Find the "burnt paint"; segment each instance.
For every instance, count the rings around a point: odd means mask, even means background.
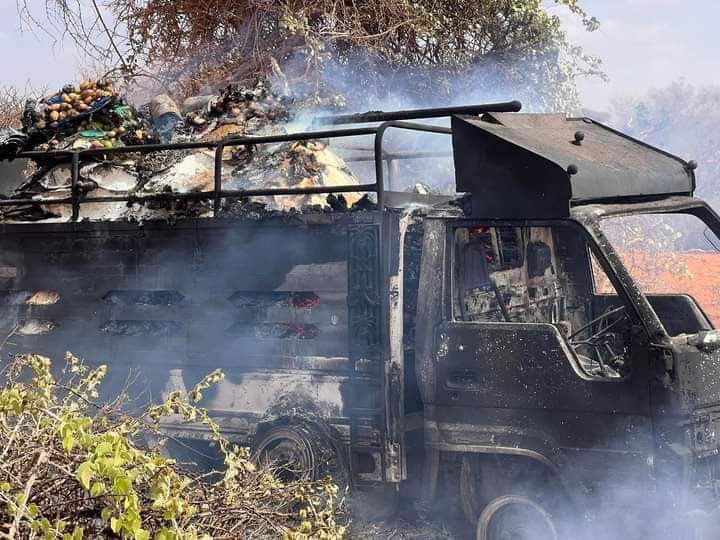
[[[109,363],[111,376],[103,386],[103,395],[114,396],[134,377],[135,406],[160,399],[171,390],[187,390],[213,369],[222,368],[227,379],[205,392],[202,403],[238,443],[250,442],[255,426],[265,418],[299,410],[337,426],[347,445],[380,454],[384,453],[384,407],[380,347],[374,357],[361,352],[351,341],[352,309],[371,291],[376,297],[366,314],[378,313],[365,333],[365,343],[383,343],[379,289],[380,273],[351,287],[348,261],[358,232],[367,239],[366,227],[379,239],[380,215],[375,213],[306,215],[289,220],[223,220],[144,224],[92,223],[7,226],[0,242],[0,266],[14,270],[0,273],[0,289],[7,292],[0,323],[8,332],[17,321],[32,318],[54,320],[57,324],[46,336],[15,336],[7,352],[36,351],[61,362],[68,345],[90,363]],[[62,299],[53,306],[30,306],[10,300],[15,291],[56,290]],[[175,433],[203,438],[202,430],[174,425]],[[381,271],[378,242],[363,246],[360,255],[374,249],[376,270]],[[238,294],[260,299],[261,309],[247,309]],[[281,335],[251,330],[281,328]]]

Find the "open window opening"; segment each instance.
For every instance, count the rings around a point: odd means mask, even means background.
[[[579,229],[565,225],[535,227],[485,226],[459,227],[454,230],[453,297],[453,313],[455,320],[483,323],[546,323],[556,326],[573,351],[578,364],[589,376],[619,380],[629,373],[630,319],[623,296],[619,294],[597,261],[593,262],[592,247]]]

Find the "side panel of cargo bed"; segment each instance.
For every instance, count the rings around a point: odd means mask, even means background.
[[[379,222],[314,224],[242,222],[209,225],[201,222],[138,227],[81,224],[65,227],[25,226],[6,230],[0,238],[0,332],[10,336],[2,353],[36,352],[50,356],[59,365],[68,350],[92,364],[107,363],[110,373],[101,393],[109,398],[128,387],[134,407],[163,399],[172,390],[190,390],[204,375],[220,367],[226,379],[205,393],[201,406],[208,407],[232,439],[247,443],[259,421],[287,414],[303,414],[329,422],[352,452],[367,455],[361,461],[382,464],[384,429],[380,260],[378,250]],[[170,424],[166,427],[175,435],[200,438],[207,436],[201,428]],[[364,479],[380,479],[382,471],[365,471]]]

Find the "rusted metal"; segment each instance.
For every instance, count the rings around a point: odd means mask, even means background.
[[[402,121],[389,121],[383,123],[377,127],[375,134],[374,146],[375,168],[375,175],[378,188],[378,205],[380,209],[384,208],[385,175],[383,163],[384,159],[383,152],[383,148],[384,136],[388,129],[395,128],[418,132],[432,133],[448,135],[452,135],[452,129],[440,126],[434,126]]]
[[[447,117],[458,114],[476,115],[488,112],[517,112],[521,110],[522,106],[521,102],[514,100],[514,101],[495,103],[448,107],[404,110],[398,111],[371,111],[360,113],[338,115],[319,117],[313,121],[313,126],[380,122],[436,118]]]
[[[222,181],[223,159],[224,144],[220,142],[215,149],[214,162],[214,191],[213,212],[213,216],[217,217],[218,213],[219,213],[222,199]]]
[[[409,453],[413,440],[422,441],[427,495],[440,496],[446,474],[459,474],[464,511],[475,521],[481,502],[529,487],[542,489],[542,501],[551,500],[553,488],[589,513],[605,511],[592,497],[609,485],[611,503],[618,487],[632,485],[674,501],[717,499],[720,414],[720,352],[705,342],[717,334],[701,309],[688,295],[644,295],[598,224],[607,217],[649,213],[686,213],[700,218],[720,236],[720,216],[696,198],[657,192],[658,200],[591,204],[547,183],[551,179],[586,182],[587,162],[578,161],[578,175],[569,180],[566,164],[518,135],[538,128],[547,118],[515,119],[507,141],[491,126],[495,154],[471,141],[463,155],[479,154],[494,166],[468,174],[462,180],[487,203],[484,215],[473,214],[464,204],[428,198],[440,206],[398,210],[385,167],[387,160],[442,157],[438,153],[386,153],[383,138],[389,128],[447,135],[450,129],[394,120],[361,131],[372,136],[377,183],[328,187],[223,191],[221,151],[228,146],[251,146],[269,138],[236,138],[216,143],[214,190],[198,193],[89,197],[66,197],[61,203],[169,200],[212,200],[216,214],[223,199],[264,195],[376,191],[381,211],[296,213],[158,222],[4,223],[0,240],[0,291],[5,309],[0,330],[21,329],[7,345],[9,354],[33,347],[57,358],[70,342],[85,359],[104,359],[109,349],[113,369],[140,368],[157,396],[184,389],[216,366],[227,376],[207,397],[211,413],[233,441],[256,448],[279,440],[309,444],[321,454],[346,463],[354,486],[412,480]],[[586,122],[581,138],[573,122],[562,119],[564,137],[545,145],[582,153],[613,132]],[[164,425],[168,432],[181,437],[208,438],[198,426]],[[25,291],[55,291],[58,301],[27,303]],[[658,153],[686,189],[690,172],[678,172],[678,161]],[[0,200],[0,205],[57,204],[58,200]],[[594,275],[604,272],[614,294],[597,290]],[[588,149],[588,157],[610,168],[613,160]],[[62,156],[74,159],[74,188],[83,153]],[[309,132],[300,136],[312,140],[332,132]],[[577,339],[578,330],[587,327],[591,338]],[[535,214],[535,206],[563,212]],[[624,139],[615,143],[636,148],[635,142]]]
[[[219,192],[219,199],[238,199],[255,196],[294,195],[299,194],[315,194],[353,192],[373,192],[377,189],[375,184],[354,184],[337,186],[320,186],[304,188],[281,188],[242,190],[228,190]],[[134,194],[111,196],[85,197],[76,199],[77,205],[92,203],[166,201],[181,200],[192,200],[197,201],[214,200],[218,197],[218,193],[212,191],[208,192],[172,193],[154,193],[139,195]],[[10,199],[0,200],[0,206],[19,206],[31,204],[65,204],[73,202],[73,196],[54,199]]]
[[[94,203],[163,201],[184,200],[213,200],[213,215],[217,217],[223,199],[237,199],[256,196],[272,196],[367,192],[376,192],[378,207],[383,208],[385,187],[382,166],[384,132],[390,127],[422,132],[450,134],[449,128],[405,122],[389,122],[377,127],[349,128],[265,136],[230,137],[220,141],[140,145],[106,149],[90,149],[78,151],[50,151],[46,152],[32,151],[24,152],[15,156],[20,158],[41,159],[45,161],[71,159],[72,165],[72,196],[48,200],[40,198],[8,199],[0,200],[0,207],[13,207],[36,204],[71,204],[73,208],[72,221],[77,221],[81,204]],[[331,186],[321,186],[302,188],[282,188],[243,190],[222,190],[223,150],[228,147],[321,139],[354,137],[362,135],[375,135],[376,169],[380,174],[374,184]],[[131,193],[124,195],[96,197],[83,197],[79,191],[79,166],[83,159],[105,155],[135,153],[146,154],[159,151],[184,150],[189,149],[214,149],[214,172],[213,191],[193,193],[163,193],[139,195]],[[390,154],[387,159],[417,159],[429,157],[441,157],[435,153],[410,153],[406,155]]]
[[[72,155],[71,170],[71,196],[72,212],[71,221],[77,221],[79,214],[80,196],[78,183],[79,175],[79,154],[75,151]]]
[[[474,214],[513,218],[568,217],[572,205],[614,201],[626,203],[675,195],[692,195],[695,188],[695,177],[687,162],[673,155],[628,136],[587,118],[570,118],[557,114],[520,114],[490,113],[482,117],[456,116],[452,118],[455,167],[458,191],[483,193],[473,199]],[[576,135],[582,129],[581,144]]]

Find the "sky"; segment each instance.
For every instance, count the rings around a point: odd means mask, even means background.
[[[601,20],[601,28],[593,33],[586,32],[577,18],[569,15],[566,8],[551,5],[550,9],[562,18],[571,41],[583,47],[586,52],[601,57],[610,82],[598,80],[580,80],[579,87],[584,107],[597,110],[607,110],[613,98],[639,96],[655,87],[660,87],[681,79],[697,85],[720,85],[720,71],[717,66],[720,55],[720,37],[716,24],[720,17],[720,0],[580,0],[585,11]],[[59,87],[73,79],[83,64],[82,55],[68,42],[55,43],[46,35],[22,29],[16,10],[16,0],[0,0],[0,69],[0,86],[9,85],[39,89]],[[44,0],[29,0],[36,6],[41,6]]]
[[[552,7],[553,12],[561,16],[566,31],[571,41],[583,47],[586,52],[600,57],[603,61],[604,70],[610,79],[608,83],[597,80],[582,80],[579,89],[584,106],[605,111],[614,97],[638,97],[653,88],[662,87],[681,79],[699,86],[720,84],[718,61],[720,57],[720,36],[716,22],[720,16],[720,1],[714,0],[581,0],[580,5],[590,14],[598,18],[601,24],[600,29],[592,33],[586,32],[578,19],[568,15],[566,8]]]

